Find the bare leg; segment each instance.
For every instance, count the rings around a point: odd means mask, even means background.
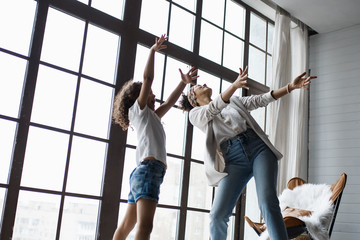
[[[150,235],[153,227],[153,220],[157,204],[155,201],[148,199],[140,198],[137,202],[137,216],[138,222],[137,231],[136,233],[135,240],[148,240],[150,239]]]
[[[125,240],[128,235],[134,227],[137,221],[137,205],[135,204],[128,204],[127,210],[125,216],[120,225],[116,230],[113,237],[113,240]]]

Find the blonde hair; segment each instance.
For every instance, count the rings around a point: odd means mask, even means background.
[[[125,83],[121,89],[117,94],[114,99],[113,111],[113,115],[112,115],[114,123],[120,125],[124,131],[128,129],[130,123],[129,120],[128,116],[129,108],[134,104],[140,93],[141,88],[142,84],[141,82],[135,82],[134,83],[132,79]]]

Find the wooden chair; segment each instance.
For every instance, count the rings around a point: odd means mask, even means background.
[[[306,210],[298,209],[287,207],[282,212],[283,217],[288,234],[289,239],[293,239],[302,234],[307,232],[306,226],[304,222],[297,217],[304,216],[308,216],[313,212]],[[343,172],[339,179],[331,187],[332,194],[330,198],[334,205],[331,219],[330,223],[328,227],[328,233],[330,239],[332,232],[334,226],[337,213],[342,195],[344,189],[346,184],[347,175]],[[245,215],[245,219],[247,222],[254,230],[259,236],[267,229],[265,223],[259,223],[253,222]],[[297,177],[290,179],[286,187],[291,190],[298,186],[306,183],[306,181],[300,178]]]

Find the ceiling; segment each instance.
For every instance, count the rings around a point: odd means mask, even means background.
[[[345,28],[355,25],[360,24],[360,0],[272,0],[276,4],[288,12],[294,17],[298,19],[303,22],[318,33],[326,33],[339,30]],[[260,0],[263,2],[270,2],[271,0]]]

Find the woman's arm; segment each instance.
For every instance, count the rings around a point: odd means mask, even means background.
[[[276,99],[278,99],[284,96],[292,91],[292,90],[297,89],[304,88],[302,89],[308,90],[308,89],[307,85],[311,83],[311,79],[317,78],[317,76],[314,76],[304,77],[306,74],[306,72],[304,72],[298,76],[294,79],[292,83],[290,83],[283,87],[279,89],[275,90],[272,91],[272,96]]]
[[[171,107],[175,105],[176,102],[180,96],[183,91],[187,83],[194,85],[193,81],[197,79],[198,78],[197,74],[198,70],[194,67],[193,67],[187,72],[189,73],[183,74],[180,68],[179,71],[181,76],[181,80],[177,87],[175,88],[168,98],[164,103],[160,105],[160,107],[156,109],[155,113],[161,118],[168,112]]]
[[[246,80],[248,76],[247,71],[248,71],[248,67],[247,66],[243,72],[241,68],[240,67],[240,72],[237,78],[225,91],[221,93],[221,98],[222,96],[223,101],[228,103],[231,97],[237,89],[242,88],[250,89],[246,86],[247,82],[247,80]]]
[[[147,62],[145,67],[143,79],[143,82],[138,99],[137,98],[140,108],[143,109],[147,103],[147,100],[150,93],[153,80],[154,76],[154,58],[155,52],[164,49],[168,47],[166,45],[162,45],[163,43],[167,38],[165,35],[162,35],[160,39],[156,38],[155,40],[155,44],[151,47]]]

